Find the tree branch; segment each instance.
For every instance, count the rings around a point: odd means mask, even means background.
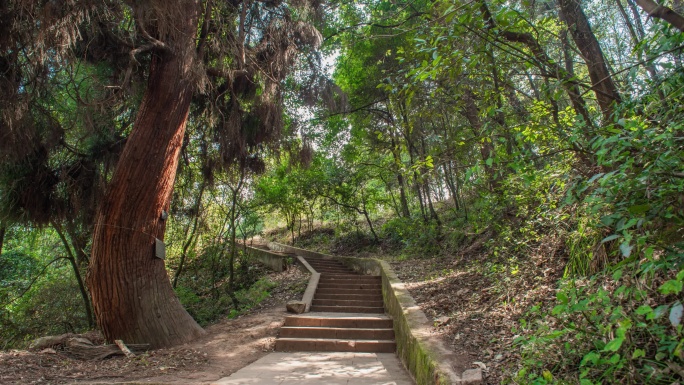
[[[652,0],[636,0],[637,5],[643,9],[649,16],[661,19],[669,23],[680,30],[680,31],[684,32],[684,17],[676,12],[670,8],[659,4]]]

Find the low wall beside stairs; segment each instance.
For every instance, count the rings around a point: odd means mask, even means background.
[[[279,255],[272,252],[268,250],[261,249],[256,247],[246,246],[247,251],[249,256],[254,259],[266,266],[277,272],[281,272],[285,270],[287,265],[286,262],[286,258],[292,258],[291,256],[283,255]]]
[[[386,310],[392,317],[394,321],[394,328],[397,347],[397,354],[416,381],[418,385],[475,384],[482,384],[482,374],[480,369],[471,369],[458,374],[451,365],[454,360],[453,355],[439,338],[432,336],[430,332],[432,325],[413,299],[403,283],[398,278],[387,262],[372,258],[361,258],[332,256],[277,243],[271,242],[267,245],[272,250],[291,253],[305,257],[320,257],[338,260],[361,274],[378,275],[382,277],[383,298]]]

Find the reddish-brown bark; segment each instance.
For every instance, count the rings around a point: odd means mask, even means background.
[[[155,238],[164,239],[165,224],[161,217],[162,210],[168,211],[181,147],[194,88],[191,75],[194,62],[187,49],[194,49],[196,28],[198,21],[197,2],[184,1],[186,19],[175,21],[173,36],[159,37],[167,47],[164,52],[153,53],[147,88],[141,103],[132,132],[128,139],[104,199],[100,205],[95,223],[91,262],[87,281],[92,297],[97,323],[108,340],[120,339],[127,343],[150,343],[154,348],[187,342],[204,333],[202,329],[183,308],[172,289],[163,260],[154,257]]]

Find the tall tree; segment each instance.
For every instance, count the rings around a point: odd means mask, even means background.
[[[98,212],[95,223],[91,261],[88,278],[97,320],[105,336],[131,342],[145,342],[155,346],[167,346],[192,340],[203,333],[202,329],[184,309],[175,295],[168,278],[163,259],[155,258],[155,242],[164,238],[165,214],[169,209],[177,165],[195,84],[193,77],[195,36],[200,13],[198,1],[178,2],[165,4],[172,13],[165,15],[140,5],[135,11],[139,28],[149,34],[151,43],[158,45],[151,60],[147,86],[133,128]]]
[[[181,307],[171,288],[163,260],[155,258],[155,245],[165,238],[164,212],[168,212],[178,161],[190,114],[203,115],[211,122],[207,139],[214,141],[211,167],[224,168],[237,161],[247,163],[249,167],[264,168],[258,153],[278,142],[283,127],[281,82],[291,73],[300,52],[309,52],[321,42],[320,34],[307,22],[317,15],[310,2],[272,2],[192,0],[127,2],[67,1],[62,4],[14,0],[0,4],[0,101],[3,123],[0,127],[0,146],[9,148],[8,155],[2,153],[3,170],[23,172],[22,191],[0,197],[1,206],[18,208],[19,214],[32,213],[33,222],[48,223],[66,215],[53,199],[60,190],[61,176],[69,173],[51,168],[55,161],[84,155],[73,143],[94,143],[98,141],[80,141],[76,128],[61,124],[69,119],[49,113],[52,101],[43,101],[44,115],[27,108],[45,96],[59,94],[59,79],[66,73],[65,84],[81,84],[82,79],[69,78],[71,67],[92,66],[102,69],[96,77],[102,81],[102,98],[93,103],[79,95],[66,98],[72,106],[94,105],[93,109],[113,112],[104,126],[118,129],[103,146],[91,146],[94,154],[116,153],[106,166],[99,157],[73,170],[91,170],[107,188],[94,220],[92,250],[87,280],[97,321],[106,338],[166,346],[190,340],[204,332]],[[134,115],[132,127],[124,122]]]

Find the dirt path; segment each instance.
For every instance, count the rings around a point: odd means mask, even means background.
[[[273,351],[275,337],[286,316],[285,304],[288,300],[300,298],[309,276],[295,268],[281,272],[268,274],[269,279],[276,283],[269,296],[246,314],[233,319],[225,319],[206,328],[207,334],[194,342],[172,348],[155,350],[130,358],[119,356],[99,361],[83,361],[72,359],[62,351],[49,349],[39,352],[22,350],[0,351],[0,384],[97,384],[132,383],[197,384],[208,383],[227,376]],[[98,339],[91,336],[92,332],[87,336],[94,341]]]
[[[276,334],[286,313],[284,305],[264,309],[207,327],[208,334],[195,342],[168,349],[161,349],[131,358],[117,357],[101,361],[80,361],[71,359],[61,353],[52,351],[41,352],[13,351],[0,353],[0,384],[65,384],[70,383],[85,384],[134,382],[145,383],[185,384],[199,384],[217,380],[225,377],[271,352]]]

